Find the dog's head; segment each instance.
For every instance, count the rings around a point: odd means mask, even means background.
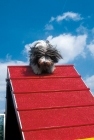
[[[61,54],[59,53],[57,49],[50,44],[49,41],[40,41],[36,43],[35,44],[30,50],[30,65],[32,63],[36,65],[37,64],[39,66],[44,67],[48,67],[54,64],[55,62],[56,64],[59,60],[60,59],[62,58]]]

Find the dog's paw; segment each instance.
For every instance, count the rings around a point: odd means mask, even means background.
[[[53,73],[55,69],[55,66],[54,65],[52,66],[48,69],[48,73]]]
[[[42,73],[38,68],[37,70],[33,70],[35,74],[40,75]]]
[[[41,69],[39,69],[37,65],[33,65],[32,68],[33,72],[38,75],[42,73]]]

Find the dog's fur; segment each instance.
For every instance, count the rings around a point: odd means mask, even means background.
[[[44,72],[51,73],[54,71],[55,67],[55,66],[54,64],[58,62],[60,58],[61,59],[62,57],[60,53],[59,53],[57,49],[50,44],[49,41],[45,41],[41,40],[41,41],[36,42],[33,47],[31,47],[29,52],[30,56],[30,66],[31,66],[34,73],[36,74],[40,74]]]

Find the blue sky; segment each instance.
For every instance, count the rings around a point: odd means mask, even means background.
[[[17,1],[11,0],[0,0],[0,113],[4,112],[5,104],[5,92],[6,94],[5,88],[6,84],[5,81],[7,70],[7,65],[28,65],[28,51],[30,46],[34,41],[47,39],[60,50],[64,59],[58,63],[63,64],[74,64],[75,67],[79,74],[80,74],[87,85],[87,86],[91,88],[92,94],[94,94],[94,0],[38,0],[15,0]]]

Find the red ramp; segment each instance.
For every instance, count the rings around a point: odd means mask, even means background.
[[[56,68],[53,74],[48,74],[36,75],[34,74],[29,66],[9,66],[8,69],[8,75],[11,95],[14,108],[16,116],[16,118],[19,130],[23,140],[72,140],[86,138],[94,137],[94,99],[89,90],[81,78],[82,77],[78,74],[73,65],[64,65],[60,66],[56,66]],[[9,107],[6,110],[7,114],[9,114]],[[8,127],[7,126],[6,132],[8,131]],[[7,106],[9,106],[8,103],[7,102]],[[8,122],[8,118],[7,121],[5,122]]]

